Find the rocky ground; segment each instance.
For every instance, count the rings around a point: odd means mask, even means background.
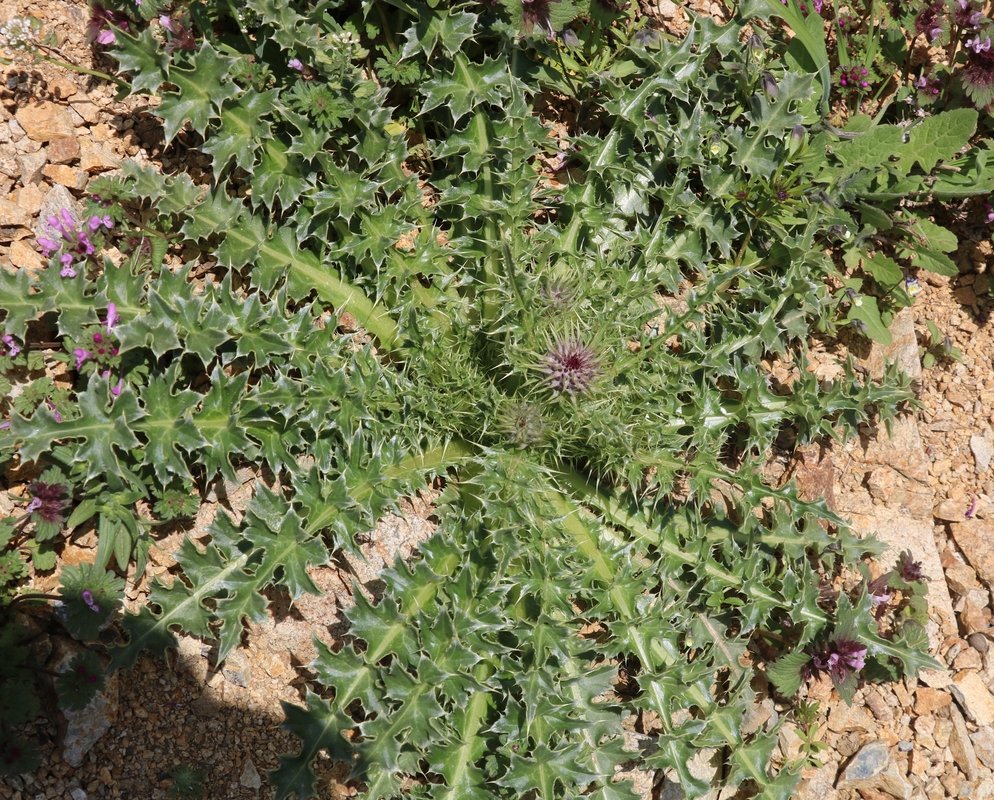
[[[900,550],[911,549],[928,573],[933,652],[947,667],[899,684],[861,688],[852,707],[840,702],[826,681],[808,686],[808,699],[819,701],[818,736],[827,746],[821,767],[806,772],[797,800],[994,798],[994,649],[990,591],[994,585],[994,411],[987,402],[994,396],[994,330],[989,267],[994,264],[988,232],[962,219],[961,275],[953,279],[926,276],[914,307],[894,321],[895,345],[871,352],[864,363],[871,374],[896,359],[914,379],[921,407],[896,422],[890,434],[872,429],[846,444],[801,453],[790,471],[806,494],[824,498],[860,532],[876,532],[891,548],[881,561],[887,569]],[[294,741],[279,728],[282,702],[299,702],[315,635],[329,642],[340,633],[340,608],[349,602],[351,577],[332,566],[313,572],[324,597],[304,597],[290,609],[280,597],[272,598],[277,612],[269,625],[252,627],[244,648],[231,656],[220,671],[211,671],[211,650],[196,640],[183,638],[178,652],[166,661],[143,659],[133,671],[117,676],[96,704],[59,724],[39,723],[37,734],[44,744],[43,766],[35,773],[0,784],[0,800],[166,798],[185,770],[200,778],[205,798],[266,798],[274,795],[265,775]],[[125,157],[168,165],[177,153],[162,153],[157,126],[137,99],[118,103],[107,84],[49,65],[4,67],[0,81],[0,269],[44,267],[34,241],[50,211],[77,201],[95,176],[114,170]],[[85,35],[87,11],[82,2],[0,0],[0,21],[27,12],[60,38],[62,51],[78,65],[95,66]],[[372,593],[379,567],[430,535],[430,496],[413,499],[404,516],[383,521],[367,547],[369,563],[351,565]],[[245,473],[201,509],[193,533],[201,535],[221,506],[237,516],[245,506],[256,476]],[[675,798],[680,794],[664,775],[633,773],[646,798]],[[320,768],[323,797],[353,795],[334,764]],[[152,572],[166,579],[179,533],[152,551]],[[767,698],[757,706],[746,725],[774,725],[784,710]],[[802,744],[797,726],[788,722],[781,734],[778,757],[795,756]],[[66,548],[65,564],[91,560],[95,539],[84,537]],[[923,371],[920,358],[926,348],[936,357],[954,348],[960,359],[943,358]],[[687,23],[682,11],[671,3],[657,10],[674,18],[674,30]],[[931,321],[949,341],[931,342],[927,322]],[[65,655],[57,641],[49,654],[53,664]],[[714,771],[704,758],[696,767],[704,774]],[[719,15],[718,5],[703,3],[702,9]],[[128,598],[133,606],[142,600],[140,589]]]

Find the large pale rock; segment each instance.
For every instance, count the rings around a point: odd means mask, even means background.
[[[875,790],[883,791],[892,796],[904,800],[911,797],[913,788],[904,774],[891,759],[889,747],[883,742],[877,741],[866,744],[854,755],[841,774],[836,785],[838,789]]]
[[[978,673],[972,670],[966,670],[956,674],[950,687],[953,694],[966,716],[979,726],[989,726],[994,724],[994,697],[989,690]]]
[[[74,135],[74,126],[72,117],[66,107],[50,102],[42,102],[36,104],[26,105],[16,111],[15,117],[17,122],[29,138],[37,142],[44,143],[61,136],[65,137]]]
[[[61,185],[79,191],[84,189],[87,183],[87,173],[80,169],[60,164],[48,164],[42,170],[42,174],[47,177],[55,184]]]
[[[950,527],[953,538],[963,554],[976,571],[979,578],[989,589],[994,589],[994,520],[973,519],[954,523]]]

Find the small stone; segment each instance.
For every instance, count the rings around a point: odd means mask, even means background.
[[[985,726],[994,724],[994,698],[976,671],[968,670],[956,674],[950,689],[967,717],[979,726]]]
[[[981,582],[990,589],[994,586],[994,523],[986,520],[975,519],[967,521],[959,521],[952,524],[950,528],[953,538],[963,554],[976,571]]]
[[[887,745],[882,742],[871,742],[858,750],[844,770],[838,784],[838,788],[843,788],[843,783],[852,788],[859,788],[855,784],[869,785],[867,782],[882,775],[890,763],[890,754]]]
[[[92,102],[85,101],[71,103],[72,109],[76,111],[85,122],[89,124],[93,124],[99,122],[100,116],[100,107]]]
[[[897,746],[899,751],[904,752],[910,752],[914,747],[913,742],[906,740],[899,741]]]
[[[80,168],[90,173],[114,169],[120,166],[120,157],[107,146],[100,143],[83,141],[81,145]]]
[[[941,521],[954,522],[961,522],[966,519],[965,514],[969,506],[969,503],[964,503],[962,499],[953,498],[944,500],[933,509],[933,514],[934,518]]]
[[[33,271],[41,269],[45,266],[45,260],[27,241],[22,239],[12,243],[8,252],[8,257],[13,267]]]
[[[77,94],[79,90],[74,83],[65,78],[60,77],[49,83],[49,87],[53,94],[60,99],[67,99]]]
[[[972,648],[981,654],[987,653],[990,647],[990,643],[987,637],[981,633],[977,632],[975,633],[971,633],[968,637],[968,642]]]
[[[9,200],[0,198],[0,229],[19,227],[29,227],[31,219],[31,213],[17,204]],[[0,241],[4,240],[0,237]]]
[[[977,758],[962,715],[957,708],[953,707],[950,710],[950,717],[952,724],[952,729],[949,744],[949,749],[956,764],[970,781],[976,780],[978,776]]]
[[[954,560],[945,565],[944,571],[947,585],[954,594],[964,596],[970,591],[980,587],[975,570],[967,564]]]
[[[18,123],[16,119],[13,119],[8,122],[8,126],[11,141],[16,142],[25,137],[25,132],[23,127]]]
[[[994,457],[994,445],[986,437],[974,434],[970,437],[970,448],[973,455],[977,472],[982,473],[986,472],[989,468]]]
[[[792,800],[836,800],[838,793],[834,786],[837,766],[833,761],[829,761],[817,768],[807,768],[802,771],[800,782],[794,790],[792,796]]]
[[[246,759],[244,766],[239,779],[239,783],[243,787],[256,790],[261,788],[261,779],[257,769],[251,759]]]
[[[940,709],[950,705],[952,701],[950,694],[946,691],[924,687],[919,687],[916,692],[914,710],[916,716],[924,717]]]
[[[980,654],[970,646],[961,651],[952,664],[953,668],[957,670],[966,670],[964,669],[978,670],[982,669],[982,659]]]
[[[17,160],[19,167],[19,179],[22,186],[41,182],[44,168],[47,161],[47,155],[43,149],[34,153],[28,153],[17,156]]]
[[[80,145],[77,139],[73,136],[67,137],[57,137],[51,140],[47,149],[49,162],[53,164],[68,164],[77,159],[80,154]]]
[[[37,142],[44,143],[61,136],[72,136],[74,132],[74,124],[68,109],[63,106],[50,102],[42,102],[37,104],[27,105],[19,109],[16,113],[16,120],[29,138]]]
[[[987,726],[983,726],[969,735],[976,755],[983,764],[990,769],[994,769],[994,728]]]
[[[39,213],[45,194],[43,190],[36,184],[30,184],[17,191],[14,200],[18,207],[31,216],[33,216]]]
[[[931,763],[926,754],[919,749],[914,749],[911,754],[909,764],[911,774],[920,777],[924,777]]]
[[[87,174],[83,170],[63,165],[50,164],[44,167],[42,171],[44,175],[55,183],[77,191],[85,188],[87,181]]]

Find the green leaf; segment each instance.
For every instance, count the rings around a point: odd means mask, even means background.
[[[88,480],[108,474],[118,475],[124,472],[121,457],[140,444],[132,430],[135,423],[144,416],[134,393],[127,389],[114,399],[107,381],[93,376],[78,398],[79,418],[58,421],[47,407],[42,407],[29,419],[13,417],[11,432],[21,443],[22,459],[33,460],[40,458],[58,442],[77,441],[73,456],[74,463],[84,465],[84,474]]]
[[[904,278],[904,273],[900,265],[888,257],[880,253],[876,253],[871,256],[865,256],[862,260],[862,267],[865,272],[884,287],[890,287],[900,284]]]
[[[793,697],[798,691],[802,683],[802,668],[811,660],[811,656],[801,650],[796,650],[767,666],[767,676],[780,693],[787,697]]]
[[[481,64],[473,64],[461,52],[454,57],[453,71],[450,75],[429,80],[422,85],[421,92],[424,97],[422,114],[445,103],[449,107],[454,124],[481,103],[497,104],[510,93],[512,78],[504,61],[499,59],[488,60]]]
[[[332,708],[327,701],[308,691],[305,709],[285,702],[282,703],[285,719],[283,727],[302,741],[301,752],[295,756],[281,756],[279,768],[269,774],[276,789],[277,800],[294,795],[298,798],[309,798],[314,795],[316,778],[312,765],[319,752],[327,751],[333,760],[350,763],[350,751],[344,734],[355,725],[346,715]]]
[[[858,320],[865,325],[867,335],[874,340],[884,345],[889,345],[892,340],[892,336],[882,321],[875,297],[867,295],[857,295],[853,300],[848,314],[847,321]]]
[[[240,91],[238,85],[228,77],[235,62],[233,58],[222,55],[205,39],[193,57],[189,70],[173,66],[168,72],[168,81],[177,87],[177,91],[169,91],[163,94],[161,103],[156,112],[163,122],[165,140],[167,144],[173,140],[181,128],[188,122],[193,130],[203,136],[211,120],[218,118],[218,110],[224,101],[233,97]]]
[[[960,149],[966,146],[976,129],[978,113],[975,109],[962,108],[944,112],[925,118],[922,122],[911,128],[907,143],[897,151],[898,157],[898,168],[907,174],[915,164],[919,164],[926,174],[932,172],[938,162],[948,160],[957,154]]]

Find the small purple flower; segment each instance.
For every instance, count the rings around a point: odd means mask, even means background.
[[[79,370],[87,359],[91,356],[90,352],[82,348],[75,348],[73,352],[76,359],[76,369]]]
[[[63,420],[61,413],[59,412],[57,408],[50,400],[46,400],[46,403],[49,409],[51,410],[53,417],[57,423],[61,423]]]
[[[120,378],[118,382],[115,386],[111,387],[111,394],[115,397],[119,397],[123,389],[124,383],[123,378]]]
[[[108,303],[107,312],[106,329],[109,334],[112,331],[118,320],[118,316],[115,302]]]
[[[877,606],[885,604],[889,601],[893,594],[889,585],[890,573],[885,573],[867,584],[867,593],[873,605]]]
[[[37,241],[39,246],[41,247],[46,257],[50,257],[53,253],[59,249],[59,244],[50,238],[44,237],[40,237]]]
[[[42,500],[36,497],[31,500],[26,508],[26,513],[32,513],[39,509],[42,505]]]
[[[90,590],[87,589],[82,591],[81,596],[84,603],[95,613],[99,613],[100,609],[99,605],[94,602],[93,595]]]
[[[6,355],[10,357],[15,357],[20,353],[22,349],[16,342],[14,338],[11,334],[4,334],[0,339],[7,349]]]
[[[287,62],[287,66],[292,69],[299,72],[303,72],[304,66],[302,62],[297,58],[292,58]]]
[[[978,501],[975,496],[971,501],[970,505],[964,513],[965,519],[972,519],[976,512]]]
[[[547,354],[541,360],[540,371],[544,374],[547,387],[557,394],[566,394],[574,396],[588,390],[598,376],[601,368],[595,351],[577,338],[571,337],[554,343]]]
[[[992,41],[990,37],[986,37],[982,41],[979,35],[965,41],[964,46],[977,54],[991,50]]]
[[[985,218],[987,223],[994,223],[994,205],[987,203],[985,205],[985,212],[986,216]]]
[[[77,277],[78,272],[72,267],[71,263],[67,263],[60,271],[60,276],[64,278],[73,278]]]

